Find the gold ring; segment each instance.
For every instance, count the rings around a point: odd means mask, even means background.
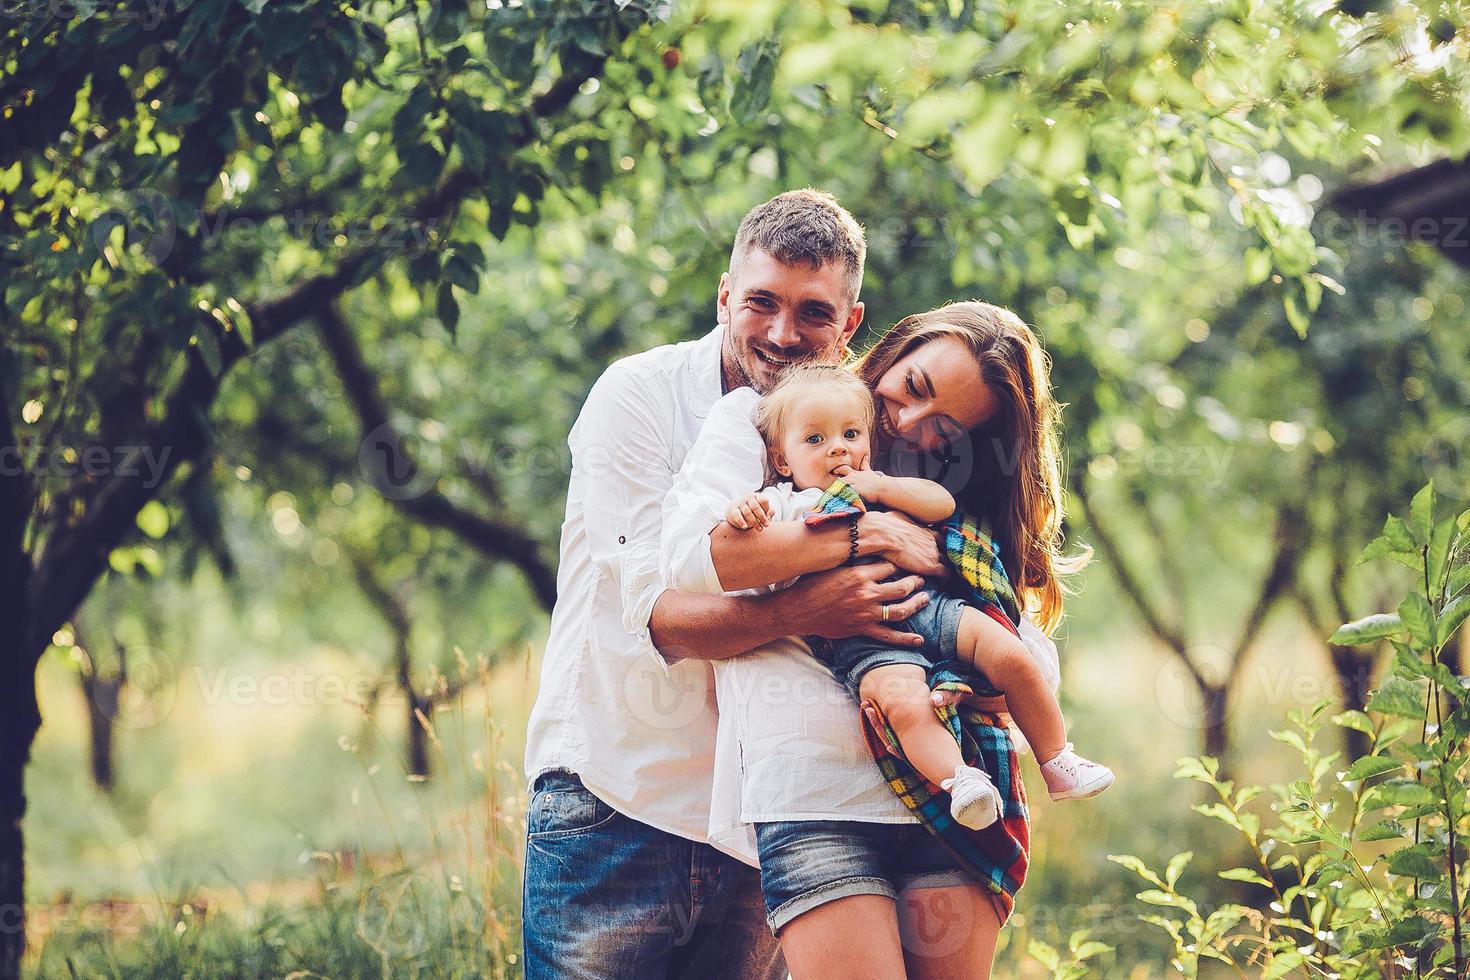
[[[880,606],[881,612],[881,619],[884,623],[889,621],[889,607],[886,603]]]

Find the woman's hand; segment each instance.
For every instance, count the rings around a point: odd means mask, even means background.
[[[773,508],[769,499],[758,493],[750,493],[732,502],[727,509],[726,520],[733,526],[742,530],[762,529],[770,524],[773,516]]]
[[[922,575],[940,575],[944,570],[936,537],[930,529],[915,522],[900,512],[869,511],[861,516],[858,523],[859,556],[878,555],[899,568]]]

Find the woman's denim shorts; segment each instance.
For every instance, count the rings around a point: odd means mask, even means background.
[[[919,823],[884,824],[854,821],[811,820],[756,823],[756,837],[767,922],[774,934],[799,915],[828,902],[854,895],[878,895],[896,899],[905,889],[975,884],[975,880],[961,870],[949,852]]]

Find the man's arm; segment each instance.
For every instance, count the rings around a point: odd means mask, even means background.
[[[786,635],[814,635],[834,638],[864,634],[900,647],[922,646],[922,636],[893,629],[882,621],[882,606],[888,605],[890,621],[901,621],[927,605],[928,595],[917,591],[924,583],[916,574],[889,583],[881,580],[895,573],[893,564],[883,561],[808,575],[788,589],[761,595],[706,595],[666,590],[657,598],[649,624],[654,645],[669,659],[728,659]]]
[[[847,560],[850,547],[849,521],[835,520],[812,528],[799,521],[778,521],[757,532],[739,530],[723,522],[708,533],[710,557],[722,588],[729,591],[758,587],[802,575],[836,568]],[[923,575],[937,575],[943,570],[933,533],[896,513],[868,512],[858,518],[858,557],[880,556],[898,567]]]

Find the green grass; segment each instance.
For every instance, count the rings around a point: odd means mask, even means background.
[[[536,690],[535,663],[515,655],[483,670],[469,666],[466,690],[433,716],[433,780],[406,779],[402,755],[405,725],[402,704],[379,704],[371,714],[350,704],[208,700],[215,678],[181,672],[159,723],[119,733],[119,788],[104,796],[86,778],[84,705],[73,673],[53,655],[39,675],[46,720],[28,777],[32,969],[44,977],[424,976],[515,976],[525,791],[520,768],[525,717]],[[1105,860],[1108,853],[1131,852],[1156,865],[1180,849],[1197,852],[1185,883],[1219,901],[1242,899],[1238,885],[1214,879],[1214,870],[1234,865],[1234,845],[1189,810],[1199,790],[1171,779],[1174,758],[1198,751],[1199,736],[1188,704],[1179,704],[1164,654],[1132,634],[1076,627],[1064,650],[1064,704],[1078,749],[1115,767],[1121,778],[1108,793],[1092,801],[1055,805],[1045,798],[1032,760],[1023,762],[1033,807],[1033,867],[1012,922],[1002,934],[999,976],[1042,975],[1025,951],[1031,938],[1062,946],[1078,928],[1118,948],[1094,964],[1109,976],[1164,976],[1163,935],[1139,920],[1129,873]],[[1307,686],[1312,697],[1330,689],[1311,640],[1285,621],[1263,637],[1235,702],[1236,756],[1244,777],[1260,782],[1284,776],[1287,755],[1267,735]],[[293,661],[316,676],[381,672],[365,654],[315,646]],[[228,669],[257,679],[282,671],[281,654],[247,646]]]

